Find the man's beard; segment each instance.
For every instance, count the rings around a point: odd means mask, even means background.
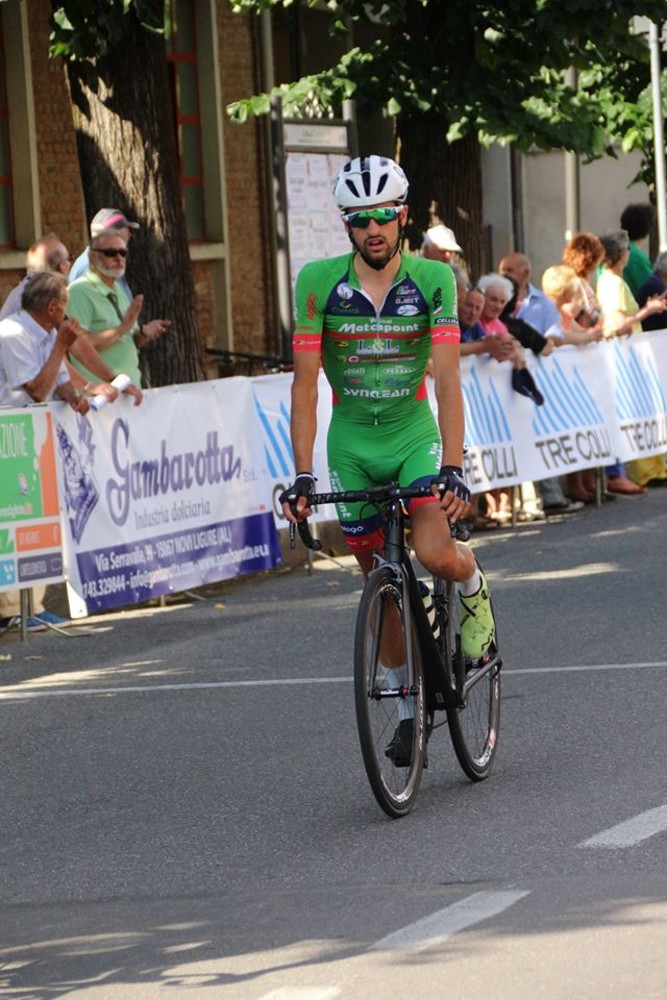
[[[125,264],[119,269],[113,269],[98,261],[97,268],[101,274],[107,277],[118,279],[122,278],[125,273]]]
[[[366,263],[372,268],[379,271],[384,269],[393,258],[399,250],[402,234],[400,230],[395,244],[393,248],[388,247],[386,256],[382,258],[376,258],[367,254],[362,247],[357,244],[350,231],[349,235],[350,241],[355,249]]]

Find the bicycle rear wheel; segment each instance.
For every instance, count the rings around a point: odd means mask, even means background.
[[[424,682],[422,659],[411,607],[404,605],[402,590],[393,570],[384,565],[370,575],[361,599],[356,625],[354,662],[356,715],[364,764],[371,788],[381,808],[393,819],[405,815],[413,806],[420,785],[426,749]],[[406,635],[411,637],[409,651]]]
[[[499,738],[501,686],[500,670],[501,664],[497,642],[497,630],[492,646],[483,659],[474,663],[462,660],[460,638],[460,604],[456,585],[435,578],[434,591],[444,595],[447,612],[445,643],[446,665],[450,673],[452,689],[456,694],[457,705],[447,709],[447,714],[451,740],[459,763],[466,775],[473,781],[481,781],[488,776],[495,758]]]

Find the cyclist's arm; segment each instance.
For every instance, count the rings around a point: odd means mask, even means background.
[[[305,472],[312,472],[313,455],[317,424],[318,381],[320,362],[320,354],[306,352],[294,355],[294,375],[291,393],[291,437],[296,473]]]
[[[432,351],[436,398],[438,409],[438,423],[443,445],[442,465],[462,466],[464,437],[464,414],[459,371],[459,344],[434,344]]]

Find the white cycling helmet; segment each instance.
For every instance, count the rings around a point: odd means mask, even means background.
[[[408,191],[408,181],[402,168],[392,159],[376,155],[353,158],[341,169],[334,182],[333,193],[338,208],[343,212],[363,206],[368,207],[388,202],[406,203]]]

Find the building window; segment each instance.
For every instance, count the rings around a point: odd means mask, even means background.
[[[204,181],[202,157],[202,143],[198,75],[195,5],[188,0],[170,0],[171,30],[168,46],[168,60],[175,117],[179,162],[180,183],[189,240],[193,242],[203,242],[206,238],[204,215]]]
[[[9,124],[4,37],[0,18],[0,249],[6,249],[14,244],[12,209],[12,185],[9,134]]]

